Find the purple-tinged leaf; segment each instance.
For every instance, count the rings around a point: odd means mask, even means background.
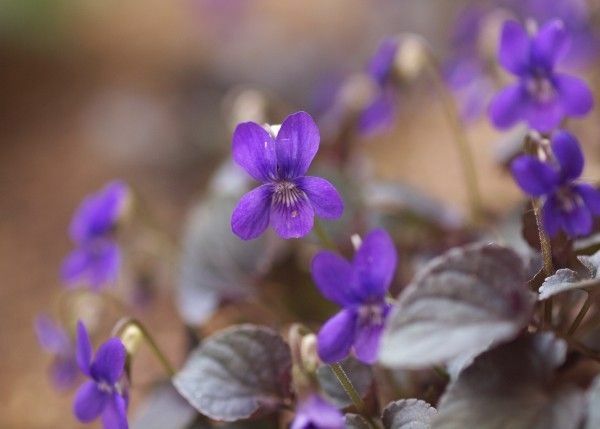
[[[557,294],[573,290],[588,290],[600,286],[600,276],[598,270],[600,266],[600,250],[591,256],[578,256],[577,258],[586,269],[587,273],[581,274],[573,270],[564,268],[557,270],[555,274],[545,279],[539,290],[538,300],[544,300]]]
[[[403,399],[388,404],[384,410],[382,418],[385,429],[431,429],[431,419],[437,414],[436,409],[426,402],[418,399]]]
[[[564,362],[567,348],[566,343],[549,333],[523,336],[511,343],[502,345],[483,354],[476,358],[473,364],[461,372],[457,380],[451,383],[439,403],[437,416],[433,418],[432,429],[462,429],[466,428],[489,429],[507,428],[516,429],[575,429],[579,427],[585,409],[585,396],[578,387],[557,381],[554,376],[554,370]]]
[[[392,311],[382,341],[379,358],[385,366],[401,368],[427,368],[432,365],[447,363],[466,354],[474,356],[493,345],[513,339],[528,324],[536,297],[527,288],[527,275],[521,259],[513,250],[501,246],[479,243],[454,249],[428,263],[401,295],[398,303]]]
[[[189,403],[201,413],[212,419],[224,421],[233,421],[269,413],[279,408],[290,395],[289,385],[291,366],[290,349],[279,334],[268,328],[251,325],[238,325],[220,332],[210,337],[190,355],[183,369],[177,373],[173,379],[174,386]]]

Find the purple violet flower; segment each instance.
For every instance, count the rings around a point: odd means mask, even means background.
[[[394,87],[394,67],[395,59],[399,45],[399,41],[397,37],[388,37],[381,41],[367,68],[367,73],[376,85],[377,93],[373,99],[363,110],[359,118],[358,126],[361,133],[365,135],[372,135],[389,129],[392,124],[396,114],[397,108],[396,90]]]
[[[338,362],[348,355],[352,346],[358,359],[366,363],[372,363],[376,360],[380,338],[390,307],[385,297],[393,278],[397,262],[397,252],[389,235],[383,229],[376,229],[367,235],[351,262],[330,251],[320,251],[313,260],[311,272],[316,285],[325,297],[344,308],[325,323],[318,333],[318,352],[321,359],[327,363]]]
[[[233,158],[251,176],[262,184],[242,197],[233,212],[231,220],[231,226],[234,233],[243,240],[255,239],[264,232],[270,224],[281,237],[285,239],[302,237],[309,233],[313,226],[315,214],[323,219],[335,219],[341,217],[343,210],[343,202],[335,187],[325,179],[305,175],[319,147],[320,134],[317,126],[309,114],[305,112],[296,112],[285,119],[275,136],[257,123],[249,122],[239,124],[234,131],[233,140]]]
[[[490,117],[495,126],[501,129],[507,128],[522,120],[527,121],[530,127],[541,132],[548,132],[559,126],[564,118],[568,116],[580,117],[588,113],[593,105],[592,95],[584,80],[554,71],[556,64],[565,56],[569,46],[569,38],[561,21],[553,20],[541,27],[537,34],[530,36],[520,24],[514,21],[507,21],[502,30],[499,54],[499,60],[503,67],[519,78],[518,82],[503,89],[493,99],[489,108]]]
[[[75,415],[80,422],[87,423],[92,421],[101,416],[104,429],[128,429],[127,417],[128,394],[123,376],[127,351],[119,338],[111,338],[99,347],[93,360],[92,356],[92,348],[88,333],[83,323],[78,322],[77,329],[77,362],[82,373],[91,379],[83,384],[76,393],[73,410]]]
[[[523,155],[514,160],[511,166],[513,176],[522,190],[531,196],[543,198],[542,219],[545,230],[549,236],[555,236],[561,228],[569,236],[574,238],[587,235],[591,232],[593,224],[593,216],[600,216],[600,191],[588,184],[575,182],[580,176],[583,170],[584,162],[583,154],[575,137],[564,131],[559,131],[553,134],[551,142],[552,154],[543,161],[531,155]]]
[[[97,289],[116,280],[121,260],[119,247],[112,237],[126,204],[129,194],[127,186],[119,181],[114,181],[105,186],[102,190],[85,198],[74,215],[69,230],[70,236],[77,247],[65,259],[61,268],[61,277],[65,283],[70,284],[83,283]]]
[[[344,418],[341,412],[334,406],[328,402],[319,395],[315,394],[311,394],[299,402],[296,411],[296,415],[294,420],[291,425],[290,429],[343,429],[345,426]]]
[[[46,351],[53,355],[54,359],[51,368],[51,376],[54,386],[60,390],[67,390],[73,386],[78,376],[78,369],[75,354],[75,347],[70,337],[66,331],[52,320],[49,316],[42,314],[37,317],[35,321],[35,329],[40,346]]]

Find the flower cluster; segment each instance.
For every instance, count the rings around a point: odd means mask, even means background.
[[[69,231],[71,239],[77,247],[65,258],[61,270],[61,277],[66,284],[84,284],[96,289],[100,288],[115,281],[118,274],[121,259],[119,247],[113,237],[117,224],[125,209],[129,193],[126,185],[118,180],[108,184],[101,190],[85,198],[73,216]]]
[[[495,126],[502,129],[510,127],[520,121],[526,121],[530,127],[541,132],[548,132],[558,127],[565,117],[579,117],[588,113],[593,105],[592,95],[588,87],[581,79],[555,71],[557,64],[567,53],[569,46],[569,37],[561,20],[554,20],[543,25],[535,35],[529,35],[521,25],[514,21],[506,21],[502,30],[499,53],[500,64],[508,71],[518,78],[517,82],[505,88],[495,96],[490,105],[490,117]]]
[[[101,417],[104,429],[128,429],[127,419],[128,393],[124,377],[124,371],[127,352],[121,340],[117,338],[111,338],[101,345],[92,360],[92,348],[88,333],[83,323],[78,322],[77,329],[77,363],[82,373],[90,379],[79,388],[76,394],[73,411],[76,417],[83,423],[87,423]]]
[[[584,159],[583,154],[575,137],[567,132],[563,131],[556,131],[552,136],[549,150],[541,151],[542,160],[537,156],[523,155],[514,160],[511,166],[513,175],[520,187],[530,196],[543,198],[542,218],[545,230],[551,236],[556,235],[561,228],[569,237],[576,237],[588,235],[591,231],[593,223],[593,216],[600,216],[600,191],[588,184],[577,182],[584,168]]]
[[[331,183],[324,179],[305,175],[319,147],[320,137],[318,129],[311,116],[304,112],[298,112],[287,117],[279,127],[264,127],[252,122],[239,124],[233,134],[233,159],[253,178],[263,184],[243,196],[232,214],[231,225],[233,232],[246,241],[260,236],[270,224],[280,237],[285,239],[302,237],[308,234],[313,227],[315,215],[325,219],[338,219],[343,213],[343,203],[337,191]]]

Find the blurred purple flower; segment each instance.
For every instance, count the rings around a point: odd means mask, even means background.
[[[91,379],[82,385],[78,390],[75,397],[73,411],[79,422],[86,423],[90,422],[101,416],[104,429],[128,429],[127,419],[128,393],[123,379],[126,356],[126,349],[119,338],[111,338],[101,345],[92,360],[92,346],[86,329],[82,322],[78,322],[77,329],[77,363],[82,373]]]
[[[290,429],[343,429],[345,426],[344,418],[341,412],[334,406],[325,400],[320,396],[316,394],[311,394],[299,403],[296,410],[296,415]]]
[[[96,289],[115,281],[120,267],[120,250],[112,235],[122,214],[129,194],[127,186],[119,181],[114,181],[105,186],[102,190],[85,198],[77,210],[72,220],[69,231],[71,238],[77,246],[65,259],[61,268],[61,279],[68,284],[74,284],[82,282]]]
[[[380,338],[391,305],[386,302],[385,296],[390,286],[397,265],[397,252],[389,235],[383,229],[376,229],[367,235],[351,262],[330,251],[319,252],[312,261],[312,277],[318,288],[325,297],[344,308],[325,323],[318,334],[318,352],[321,359],[327,363],[338,362],[347,356],[352,347],[358,359],[366,363],[372,363],[376,360]]]
[[[256,238],[264,232],[270,224],[281,237],[285,239],[302,237],[309,233],[313,226],[315,214],[325,219],[335,219],[341,217],[343,210],[343,201],[334,186],[325,179],[305,175],[319,147],[319,130],[310,115],[305,112],[298,112],[286,117],[275,137],[257,123],[249,122],[239,124],[234,132],[233,139],[233,158],[252,177],[263,184],[243,196],[233,211],[231,225],[233,232],[242,239],[247,240]]]
[[[399,45],[398,37],[388,37],[381,41],[376,52],[370,61],[367,69],[367,73],[376,85],[377,93],[370,103],[364,108],[360,115],[358,124],[360,132],[365,135],[372,135],[387,130],[393,123],[397,109],[396,89],[394,87],[394,67],[395,59]]]
[[[71,339],[66,331],[52,320],[49,316],[42,314],[37,317],[35,321],[35,329],[40,346],[46,351],[54,356],[54,360],[51,366],[51,375],[54,386],[60,390],[65,390],[71,388],[74,384],[78,375],[78,371],[75,356],[75,348]]]
[[[593,224],[593,216],[600,216],[600,191],[588,184],[575,182],[581,175],[584,165],[584,159],[583,154],[575,137],[564,131],[555,132],[551,141],[552,156],[543,161],[531,155],[523,155],[514,160],[511,166],[513,176],[523,191],[533,197],[543,197],[542,219],[545,231],[551,236],[555,236],[561,228],[567,235],[574,238],[587,235],[591,232]]]
[[[559,126],[562,120],[568,116],[578,117],[587,114],[593,106],[592,94],[584,81],[572,76],[555,72],[555,65],[563,58],[568,49],[569,39],[562,22],[558,20],[547,22],[535,35],[530,37],[522,26],[514,21],[506,21],[502,31],[499,54],[499,60],[503,67],[519,78],[518,82],[503,89],[492,100],[489,110],[490,117],[495,126],[501,129],[507,128],[522,120],[527,121],[530,127],[541,132],[547,132]]]

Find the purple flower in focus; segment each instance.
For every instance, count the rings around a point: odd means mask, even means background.
[[[583,170],[584,162],[583,154],[575,137],[564,131],[555,132],[551,141],[552,154],[543,161],[531,155],[523,155],[514,160],[511,167],[514,178],[522,190],[533,197],[543,197],[542,217],[544,228],[549,236],[555,236],[561,228],[569,236],[574,238],[587,235],[591,232],[593,224],[593,216],[600,216],[600,191],[588,184],[575,182],[580,176]]]
[[[296,415],[290,429],[343,429],[345,426],[344,418],[341,412],[335,407],[320,396],[316,394],[311,394],[299,403],[296,410]]]
[[[65,259],[61,268],[61,277],[66,284],[85,283],[95,289],[115,281],[120,267],[120,253],[119,248],[113,237],[113,233],[122,214],[129,194],[127,186],[119,181],[114,181],[105,186],[102,190],[85,198],[74,215],[69,229],[70,237],[77,246]]]
[[[233,158],[251,176],[262,184],[242,197],[233,212],[231,222],[232,231],[243,240],[258,238],[270,224],[283,239],[303,237],[310,232],[313,226],[315,214],[323,219],[335,219],[341,217],[343,210],[343,201],[334,186],[325,179],[305,175],[319,147],[319,130],[310,115],[305,112],[298,112],[287,117],[283,122],[275,136],[258,124],[252,122],[240,123],[235,130],[233,137]]]
[[[111,338],[101,345],[92,360],[92,346],[86,328],[82,323],[78,321],[77,330],[77,362],[82,373],[91,379],[79,388],[75,397],[73,410],[75,415],[80,422],[87,423],[92,421],[101,416],[104,429],[128,429],[127,417],[128,395],[123,378],[126,356],[126,349],[119,338]]]
[[[318,334],[318,352],[321,359],[327,363],[337,362],[345,358],[353,347],[357,358],[366,363],[372,363],[376,360],[380,338],[390,307],[385,298],[393,277],[397,262],[397,253],[389,235],[383,229],[376,229],[367,235],[351,262],[330,251],[319,252],[312,261],[312,277],[318,288],[325,297],[344,308],[325,323]]]
[[[40,346],[46,351],[50,353],[55,357],[51,367],[51,375],[53,383],[58,390],[65,390],[73,386],[78,375],[78,370],[75,355],[75,348],[71,339],[67,332],[47,315],[39,315],[35,321],[35,329]]]
[[[377,93],[373,99],[363,110],[360,115],[358,124],[360,132],[366,135],[373,134],[386,130],[392,125],[397,109],[396,90],[394,87],[394,67],[395,59],[399,45],[399,41],[397,37],[388,37],[381,42],[375,54],[372,58],[367,68],[367,73],[376,85]]]
[[[530,127],[541,132],[547,132],[559,126],[562,120],[568,116],[580,117],[588,113],[593,105],[592,94],[584,81],[572,76],[555,72],[555,67],[558,61],[562,59],[568,50],[569,40],[562,21],[554,20],[547,23],[534,35],[530,36],[520,24],[514,21],[506,21],[502,31],[499,54],[499,60],[503,67],[519,78],[518,82],[503,89],[495,96],[490,105],[489,112],[491,119],[495,126],[501,129],[509,127],[521,120],[527,121]]]

